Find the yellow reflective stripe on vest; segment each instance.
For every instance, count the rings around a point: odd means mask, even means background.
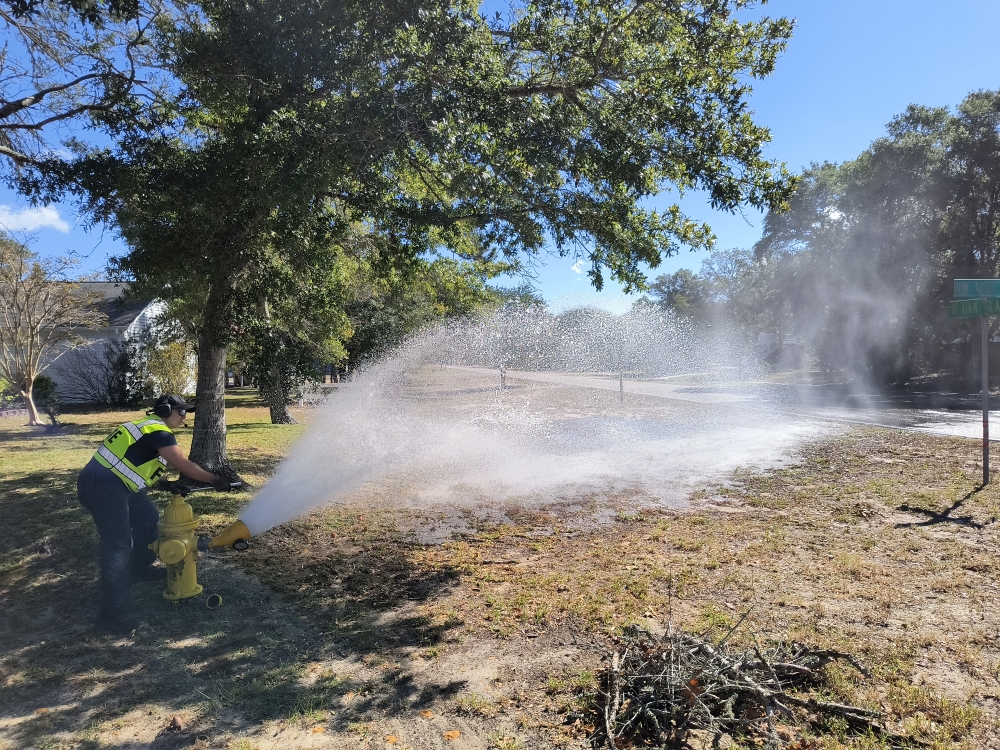
[[[136,427],[141,428],[151,425],[160,425],[160,431],[169,431],[169,428],[165,425],[161,419],[152,419],[141,422],[134,423]]]
[[[137,422],[127,422],[122,424],[110,435],[105,440],[95,454],[95,458],[116,474],[134,493],[146,488],[155,482],[163,472],[168,463],[164,458],[159,455],[140,465],[134,465],[125,457],[129,448],[140,440],[145,435],[161,431],[172,432],[161,419],[155,418]]]
[[[98,447],[97,452],[103,459],[109,463],[111,468],[119,473],[130,481],[140,490],[145,489],[147,485],[144,479],[138,474],[130,468],[106,447],[102,445]]]

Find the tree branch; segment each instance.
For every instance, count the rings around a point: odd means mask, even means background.
[[[108,77],[126,77],[121,73],[91,73],[79,77],[69,82],[43,89],[23,98],[3,104],[0,108],[0,120],[5,119],[40,102],[48,95],[69,89],[85,81]]]

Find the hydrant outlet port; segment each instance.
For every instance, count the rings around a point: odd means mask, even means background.
[[[163,562],[169,565],[179,563],[185,558],[188,553],[188,548],[184,541],[177,539],[160,540],[158,555]]]

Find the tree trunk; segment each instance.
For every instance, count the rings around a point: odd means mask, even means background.
[[[282,383],[273,381],[268,383],[262,383],[260,389],[261,396],[268,403],[272,424],[297,424],[296,420],[289,414],[286,392],[287,392]]]
[[[210,332],[204,331],[199,335],[198,350],[198,366],[196,396],[197,402],[190,459],[207,470],[224,476],[234,481],[239,481],[239,477],[228,463],[226,445],[225,395],[227,347],[216,343]]]
[[[19,388],[20,395],[25,403],[29,418],[28,426],[39,426],[41,423],[38,418],[38,412],[33,400],[33,387],[30,385],[26,388]]]

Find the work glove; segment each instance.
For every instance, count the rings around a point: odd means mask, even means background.
[[[221,476],[217,476],[212,485],[215,490],[222,492],[226,492],[231,491],[234,487],[233,483],[227,478]]]

